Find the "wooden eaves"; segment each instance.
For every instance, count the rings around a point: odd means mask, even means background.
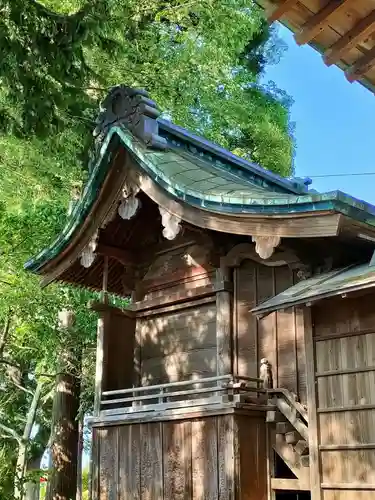
[[[265,9],[266,16],[270,23],[279,21],[293,31],[296,42],[300,45],[309,44],[323,55],[324,62],[329,66],[334,64],[343,69],[349,82],[359,81],[374,93],[375,89],[375,4],[370,0],[332,0],[326,1],[304,0],[259,0],[256,2]]]
[[[130,272],[134,272],[147,260],[146,252],[157,252],[156,243],[146,241],[140,227],[147,227],[147,234],[161,235],[162,227],[161,210],[193,229],[242,236],[250,243],[255,242],[255,252],[259,243],[271,240],[275,248],[283,241],[309,238],[314,239],[342,237],[369,243],[375,240],[375,207],[338,191],[320,194],[308,189],[308,182],[298,179],[285,179],[242,159],[170,122],[160,119],[155,103],[149,99],[145,92],[120,86],[112,90],[103,105],[103,110],[99,118],[90,177],[64,228],[54,243],[26,264],[27,269],[43,276],[44,284],[57,280],[99,289],[104,262],[109,260],[109,291],[118,292],[123,288],[132,289]],[[129,220],[119,218],[119,205],[127,202],[129,194],[140,201],[141,207],[137,215]],[[92,267],[87,269],[80,264],[80,259],[94,238],[97,258]],[[123,268],[130,270],[124,277]]]

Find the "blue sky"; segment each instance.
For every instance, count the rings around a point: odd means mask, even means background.
[[[278,87],[286,91],[294,100],[291,110],[291,120],[295,123],[296,151],[296,176],[307,176],[363,172],[375,172],[375,135],[374,131],[375,97],[371,92],[358,83],[350,84],[341,70],[335,67],[326,67],[320,54],[308,46],[299,47],[295,42],[291,32],[280,25],[279,34],[288,47],[278,64],[267,68],[265,79],[274,81]],[[375,204],[375,176],[313,178],[312,187],[319,191],[341,190],[358,198]]]

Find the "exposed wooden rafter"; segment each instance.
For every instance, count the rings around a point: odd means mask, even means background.
[[[346,55],[351,49],[364,40],[375,31],[375,10],[366,17],[362,19],[350,30],[345,34],[324,53],[324,61],[328,66],[336,63]]]
[[[375,64],[375,46],[370,50],[362,57],[351,66],[350,66],[346,72],[346,76],[349,82],[353,82],[359,79],[369,71]]]
[[[103,244],[99,242],[96,252],[100,255],[106,256],[112,258],[116,260],[125,266],[134,265],[135,263],[135,259],[134,255],[130,252],[124,249]]]
[[[267,13],[267,18],[270,23],[271,23],[278,20],[286,13],[292,9],[298,2],[298,0],[285,0],[281,2],[276,6],[277,7],[272,6]]]
[[[355,0],[331,0],[326,6],[310,18],[302,27],[299,33],[295,33],[295,39],[298,44],[301,45],[311,42],[323,29],[327,27],[333,16],[337,15],[341,11],[348,6],[349,3]]]

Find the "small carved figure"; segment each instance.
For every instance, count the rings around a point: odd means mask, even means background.
[[[260,371],[260,378],[263,382],[263,387],[266,389],[272,389],[273,387],[273,380],[272,369],[271,365],[266,358],[262,358],[261,360]]]

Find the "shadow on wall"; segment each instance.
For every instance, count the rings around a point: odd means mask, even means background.
[[[272,366],[274,387],[285,388],[298,395],[302,403],[306,403],[306,385],[305,354],[302,319],[299,312],[292,308],[270,314],[262,319],[258,320],[249,311],[258,304],[292,286],[296,281],[294,274],[288,267],[267,267],[249,260],[243,263],[241,267],[235,270],[235,301],[237,305],[234,316],[234,335],[238,357],[238,375],[257,377],[259,373],[260,360],[266,357]]]

